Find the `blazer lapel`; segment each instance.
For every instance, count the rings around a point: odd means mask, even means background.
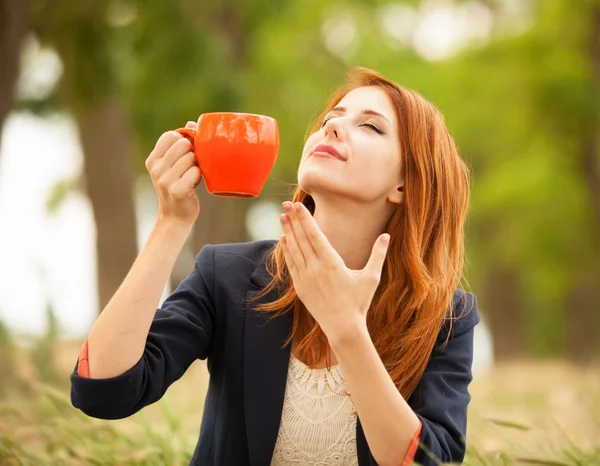
[[[291,331],[292,322],[289,312],[268,322],[269,313],[255,311],[248,301],[268,284],[270,277],[265,267],[264,261],[260,261],[250,279],[250,288],[246,296],[245,321],[244,325],[243,382],[244,405],[249,454],[252,466],[269,466],[270,464],[280,425],[290,353],[290,345],[282,348]],[[259,302],[268,302],[277,298],[277,291],[272,291]]]

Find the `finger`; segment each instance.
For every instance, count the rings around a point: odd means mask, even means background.
[[[184,137],[175,131],[167,131],[160,136],[152,152],[151,156],[153,156],[156,158],[162,158],[166,153],[170,147],[180,139]]]
[[[318,259],[318,256],[309,239],[304,229],[292,202],[286,201],[282,204],[286,211],[296,238],[298,245],[304,256],[307,263],[313,259]]]
[[[386,233],[387,234],[380,235],[374,244],[371,255],[363,271],[368,273],[380,280],[383,267],[387,253],[388,247],[389,247],[390,235]]]
[[[197,125],[197,123],[192,121],[188,121],[185,126],[185,128],[191,129],[195,129]]]
[[[175,142],[167,151],[163,158],[164,168],[170,168],[183,156],[189,152],[193,152],[192,145],[188,139],[182,137],[182,138]]]
[[[291,277],[294,283],[298,278],[298,270],[296,265],[291,255],[287,241],[286,236],[282,236],[280,241],[286,264]]]
[[[173,131],[169,131],[162,134],[157,141],[154,148],[150,153],[145,162],[145,166],[149,173],[152,173],[157,162],[159,160],[164,156],[166,151],[178,140],[182,137],[180,134]]]
[[[187,170],[174,184],[171,192],[176,194],[175,196],[183,197],[187,196],[192,195],[196,187],[199,185],[202,178],[202,175],[199,168],[195,165]]]
[[[196,188],[200,183],[202,179],[202,173],[196,164],[188,169],[180,179],[182,183],[192,188],[192,190]]]
[[[188,152],[179,158],[171,168],[166,171],[166,173],[162,176],[161,181],[166,183],[171,182],[175,182],[184,175],[188,169],[197,164],[195,154],[192,152]]]
[[[326,259],[334,261],[341,259],[337,253],[333,248],[327,238],[318,226],[314,218],[305,206],[301,203],[294,204],[294,209],[299,222],[317,256],[321,259]]]
[[[305,258],[300,249],[298,244],[288,216],[287,214],[281,214],[280,219],[281,223],[291,257],[299,270],[304,268],[306,266],[306,262]]]

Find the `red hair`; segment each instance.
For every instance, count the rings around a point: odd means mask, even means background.
[[[392,102],[396,114],[403,161],[404,199],[390,219],[386,229],[391,239],[380,283],[371,304],[367,318],[368,329],[374,344],[387,370],[398,389],[406,399],[412,394],[425,369],[444,320],[451,317],[453,295],[463,276],[464,258],[464,229],[469,199],[469,171],[463,160],[459,157],[456,145],[447,128],[442,114],[417,92],[403,87],[368,69],[359,68],[349,74],[349,80],[332,95],[322,113],[312,124],[307,135],[319,129],[322,119],[348,92],[359,87],[376,86],[384,90]],[[265,295],[274,288],[283,290],[275,301],[258,305],[256,309],[277,315],[283,312],[293,312],[292,332],[286,343],[297,342],[296,352],[301,360],[312,367],[325,361],[330,366],[331,356],[327,339],[317,323],[298,298],[286,268],[281,244],[277,244],[266,258],[266,267],[272,279],[257,299]],[[303,203],[314,214],[314,200],[298,186],[291,201]]]

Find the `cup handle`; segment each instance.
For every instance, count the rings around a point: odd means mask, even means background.
[[[185,137],[191,142],[193,146],[196,133],[196,129],[188,128],[179,128],[175,130],[175,131],[179,133]]]

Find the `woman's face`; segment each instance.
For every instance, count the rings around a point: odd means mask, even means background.
[[[350,92],[325,116],[320,129],[309,137],[305,144],[298,172],[298,179],[301,189],[314,197],[329,196],[341,196],[365,203],[381,201],[386,199],[396,204],[401,202],[402,194],[398,189],[402,184],[401,176],[402,170],[401,153],[397,128],[398,124],[391,101],[383,90],[375,86],[356,88]]]

